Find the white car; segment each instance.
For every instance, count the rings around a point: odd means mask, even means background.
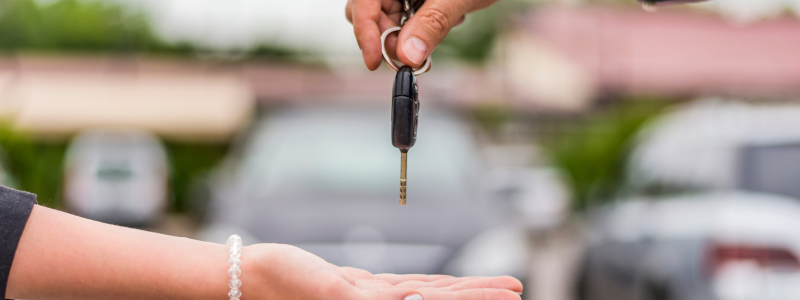
[[[699,190],[740,189],[780,194],[800,198],[800,164],[800,105],[794,103],[772,104],[758,104],[713,98],[699,101],[679,108],[649,124],[638,138],[638,145],[631,156],[628,186],[635,193],[656,189],[677,191],[686,190]]]
[[[638,138],[638,143],[629,162],[629,174],[622,196],[615,203],[593,209],[587,226],[588,238],[585,259],[581,269],[578,288],[580,299],[717,299],[721,300],[756,299],[800,299],[800,161],[800,104],[758,104],[718,99],[706,99],[679,108],[651,123]]]
[[[150,225],[164,215],[169,199],[169,175],[166,151],[158,139],[150,134],[136,131],[103,130],[86,132],[73,139],[68,148],[64,168],[64,201],[69,212],[88,218],[109,223],[138,227]]]
[[[588,243],[579,283],[579,300],[667,299],[708,299],[731,300],[762,299],[800,299],[800,203],[798,199],[766,194],[729,191],[657,198],[640,198],[609,205],[594,212],[588,226]]]

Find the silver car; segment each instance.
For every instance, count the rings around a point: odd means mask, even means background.
[[[470,124],[448,113],[426,110],[421,112],[417,143],[408,153],[408,205],[398,204],[400,152],[390,144],[389,111],[381,108],[317,107],[288,109],[268,116],[256,125],[245,145],[212,175],[207,216],[208,225],[199,237],[204,240],[222,242],[231,233],[242,235],[246,243],[269,242],[293,244],[320,256],[331,263],[362,268],[374,272],[411,273],[447,273],[459,275],[510,275],[524,278],[527,267],[528,243],[527,234],[514,200],[491,193],[485,182],[488,176]]]
[[[713,99],[694,103],[678,109],[654,122],[642,135],[630,161],[630,176],[625,196],[615,203],[597,208],[590,214],[585,258],[580,272],[578,288],[580,299],[712,299],[727,300],[750,299],[796,299],[800,296],[800,172],[800,106],[787,104],[757,104]]]
[[[595,212],[588,227],[588,245],[579,283],[580,300],[618,299],[718,299],[722,300],[755,299],[797,299],[800,295],[800,229],[800,201],[792,198],[759,193],[727,191],[655,198],[642,198],[609,205]]]

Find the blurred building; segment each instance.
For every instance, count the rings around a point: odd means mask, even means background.
[[[165,136],[183,139],[219,140],[229,138],[247,123],[252,111],[255,98],[251,88],[235,70],[215,69],[196,64],[175,61],[145,60],[135,58],[79,57],[28,57],[0,58],[0,116],[17,129],[42,137],[65,137],[84,130],[96,128],[123,129],[133,128],[152,132]]]
[[[285,65],[263,64],[248,64],[243,67],[243,74],[250,84],[259,99],[266,102],[357,102],[390,103],[392,86],[394,82],[395,72],[383,65],[375,72],[357,71],[341,71],[333,69]],[[420,88],[420,95],[425,102],[456,106],[470,105],[489,99],[498,99],[497,94],[502,95],[501,86],[486,80],[486,73],[478,69],[444,65],[431,72],[418,76],[418,84]]]
[[[258,101],[270,105],[314,103],[366,103],[389,104],[395,73],[386,66],[375,72],[344,71],[318,66],[253,61],[243,62],[214,62],[199,60],[101,56],[49,56],[24,55],[12,57],[0,57],[0,117],[15,128],[39,137],[56,138],[67,137],[87,129],[135,129],[149,131],[165,137],[189,140],[226,140],[248,124]],[[486,99],[497,99],[500,86],[485,80],[486,74],[476,69],[446,67],[422,76],[419,82],[426,105],[443,105],[456,106],[471,105]]]
[[[523,24],[502,38],[498,48],[500,67],[508,78],[511,93],[517,100],[545,107],[571,110],[583,108],[602,94],[650,94],[688,96],[713,94],[765,98],[783,98],[800,94],[800,57],[796,54],[800,46],[800,22],[791,16],[745,24],[730,23],[721,17],[680,9],[671,9],[650,13],[635,9],[590,6],[576,7],[546,6],[531,11]]]

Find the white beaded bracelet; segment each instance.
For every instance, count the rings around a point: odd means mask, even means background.
[[[239,300],[242,294],[240,288],[242,284],[240,277],[242,272],[240,266],[241,268],[242,240],[240,236],[234,234],[230,236],[227,242],[229,249],[229,256],[228,263],[229,267],[228,274],[230,278],[228,285],[230,289],[228,295],[231,300]]]

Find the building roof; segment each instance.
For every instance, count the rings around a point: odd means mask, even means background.
[[[67,137],[82,130],[100,128],[132,128],[150,131],[170,138],[202,140],[222,140],[230,138],[250,121],[257,101],[265,103],[352,103],[385,105],[389,108],[395,72],[384,66],[375,72],[337,69],[298,65],[253,62],[222,64],[195,60],[165,59],[136,57],[72,56],[38,56],[24,55],[15,57],[0,57],[0,119],[11,123],[15,128],[40,137]],[[441,67],[417,78],[423,105],[469,105],[497,95],[481,71],[473,69]]]
[[[638,9],[590,6],[577,7],[545,6],[531,11],[524,25],[525,30],[550,47],[583,67],[595,80],[598,90],[655,94],[689,95],[702,94],[728,94],[766,96],[800,95],[800,21],[794,18],[786,17],[743,24],[733,23],[717,16],[681,9],[663,9],[656,13],[648,13]]]

